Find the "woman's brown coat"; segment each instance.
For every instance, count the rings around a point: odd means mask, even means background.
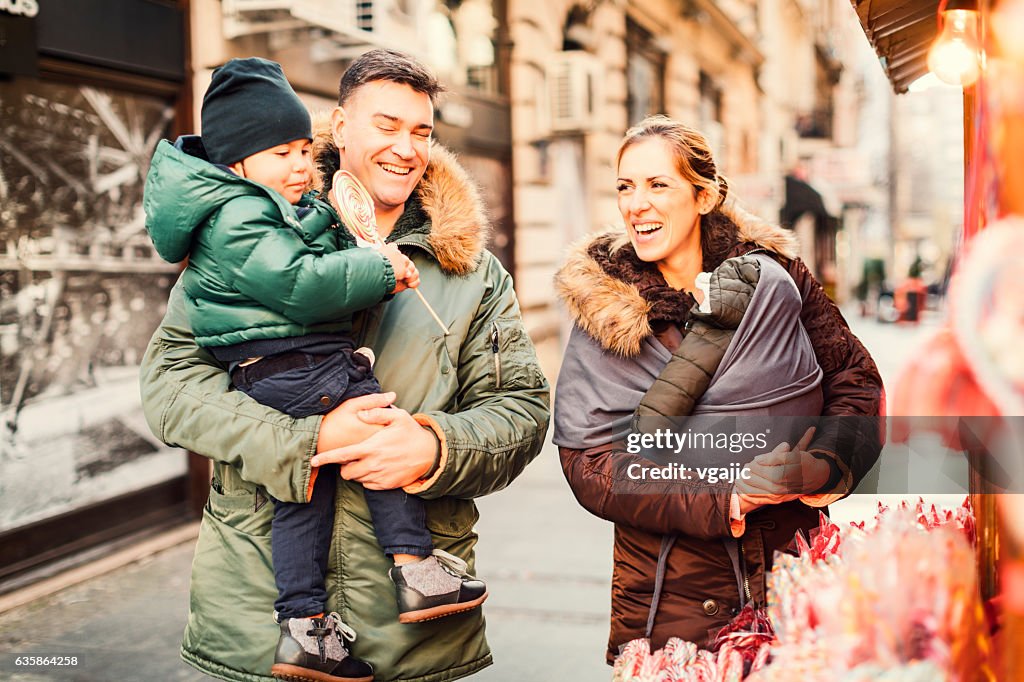
[[[668,553],[663,586],[651,637],[654,649],[663,646],[669,637],[679,637],[703,644],[747,602],[766,603],[766,580],[775,551],[789,547],[796,532],[816,527],[821,499],[768,506],[747,515],[744,535],[734,539],[730,522],[731,484],[706,486],[692,492],[663,495],[630,494],[612,490],[612,480],[622,482],[624,468],[639,457],[627,453],[622,442],[582,450],[560,447],[562,469],[579,503],[594,514],[615,523],[611,630],[607,652],[610,663],[623,643],[644,636],[654,592],[658,559],[665,537],[676,535]],[[705,240],[705,269],[716,267],[722,260],[758,249],[772,254],[788,270],[803,298],[801,318],[823,372],[824,416],[850,416],[862,419],[836,420],[819,430],[809,449],[833,457],[845,475],[836,492],[847,494],[875,463],[881,447],[877,419],[883,404],[882,384],[875,363],[805,265],[796,257],[792,233],[732,209],[726,213],[728,229]],[[623,243],[621,231],[592,237],[578,245],[556,277],[556,286],[576,325],[609,352],[628,358],[638,354],[643,339],[656,333],[649,320],[652,306],[633,282],[611,275],[601,263]],[[708,245],[718,238],[722,258],[708,264]],[[658,337],[671,348],[673,330],[659,331]]]

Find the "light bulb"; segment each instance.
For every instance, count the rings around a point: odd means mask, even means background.
[[[980,56],[978,42],[977,11],[957,9],[943,12],[942,32],[931,47],[928,56],[928,67],[939,79],[947,83],[964,87],[972,85],[980,75]]]

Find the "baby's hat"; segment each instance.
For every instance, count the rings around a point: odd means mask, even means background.
[[[213,71],[211,83],[203,99],[201,114],[202,140],[210,161],[219,164],[232,164],[263,150],[299,139],[312,139],[310,114],[288,82],[279,63],[256,57],[242,59],[233,59]]]

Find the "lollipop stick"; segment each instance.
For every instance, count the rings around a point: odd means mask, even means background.
[[[364,187],[354,175],[344,170],[338,170],[333,177],[329,197],[349,230],[357,239],[357,245],[365,247],[380,248],[384,246],[384,242],[378,234],[372,198]],[[417,294],[425,307],[442,329],[445,335],[449,335],[450,331],[417,288]]]
[[[441,328],[446,336],[450,334],[450,331],[442,321],[432,307],[427,301],[417,287],[414,290],[423,304]]]

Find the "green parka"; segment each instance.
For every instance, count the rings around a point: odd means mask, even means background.
[[[396,229],[392,237],[420,270],[422,290],[452,332],[445,337],[413,293],[407,292],[355,316],[353,336],[376,352],[375,372],[384,388],[398,391],[397,404],[434,429],[442,445],[440,470],[417,491],[427,502],[427,523],[437,547],[473,563],[478,513],[472,499],[507,487],[541,449],[549,418],[549,389],[523,325],[509,274],[484,247],[488,229],[481,202],[468,177],[449,154],[435,146],[430,165],[398,225],[420,206],[428,219],[411,231]],[[321,417],[294,419],[263,406],[239,392],[229,390],[229,377],[210,355],[198,347],[187,322],[182,281],[172,291],[165,319],[153,338],[140,368],[143,409],[153,431],[166,443],[184,447],[213,459],[214,485],[204,513],[193,566],[189,617],[181,650],[185,661],[207,673],[227,680],[267,680],[279,631],[271,616],[276,591],[271,566],[270,526],[273,511],[266,494],[291,503],[305,500]],[[390,563],[377,545],[361,486],[341,480],[336,497],[336,517],[327,583],[329,606],[359,633],[352,653],[374,664],[377,680],[447,681],[471,674],[491,663],[481,610],[416,625],[399,625],[393,586],[386,574]]]
[[[147,178],[144,201],[147,229],[159,254],[170,263],[190,259],[181,279],[193,333],[202,347],[231,345],[250,341],[302,336],[316,332],[349,332],[352,313],[380,302],[396,285],[391,263],[375,249],[359,249],[347,231],[339,228],[341,220],[329,205],[305,195],[299,204],[308,210],[300,221],[293,206],[275,191],[208,162],[197,136],[185,136],[172,146],[166,139],[158,144]]]

